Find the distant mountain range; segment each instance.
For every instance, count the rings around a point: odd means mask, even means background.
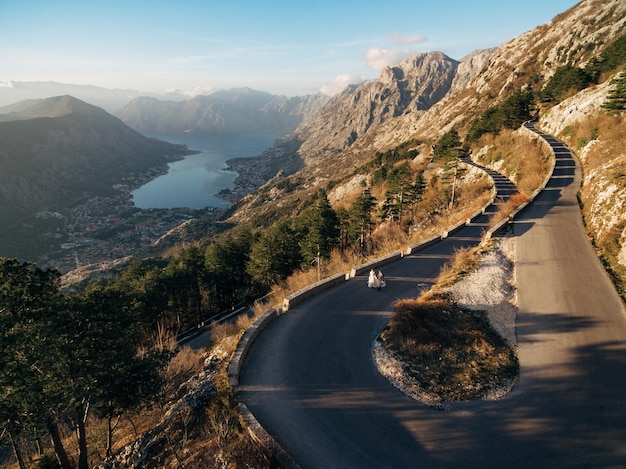
[[[247,88],[237,88],[228,90],[219,90],[205,96],[197,96],[191,99],[182,101],[165,101],[150,97],[139,97],[134,99],[115,114],[128,125],[138,131],[162,131],[224,133],[273,132],[288,133],[296,129],[302,122],[322,108],[329,98],[321,94],[289,98]]]
[[[11,112],[35,100],[58,96],[69,95],[105,110],[117,116],[134,129],[140,131],[187,131],[210,132],[279,132],[286,133],[293,130],[309,116],[319,110],[330,98],[320,93],[301,97],[288,97],[245,88],[218,90],[193,97],[178,91],[162,93],[149,93],[128,89],[108,89],[96,86],[68,84],[55,82],[16,82],[0,83],[0,113]]]
[[[19,81],[12,81],[7,83],[0,83],[0,106],[7,106],[24,100],[41,99],[58,96],[69,95],[93,105],[100,107],[111,113],[118,111],[131,100],[140,96],[153,96],[162,99],[182,100],[190,98],[180,93],[174,92],[165,94],[147,93],[129,89],[110,89],[89,85],[80,85],[54,82],[50,81],[35,81],[31,82]]]

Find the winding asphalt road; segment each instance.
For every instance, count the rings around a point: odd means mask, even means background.
[[[512,392],[501,401],[459,404],[446,411],[433,409],[406,397],[377,372],[371,353],[372,342],[389,319],[395,299],[418,296],[420,285],[427,289],[455,248],[477,244],[487,221],[485,216],[436,245],[385,267],[387,286],[380,292],[366,287],[366,277],[358,277],[311,298],[275,320],[252,345],[240,376],[240,397],[263,426],[303,468],[339,468],[534,467],[625,467],[626,458],[626,319],[622,303],[598,261],[584,233],[576,198],[581,178],[575,160],[565,146],[548,136],[557,156],[555,172],[547,187],[514,223],[517,257],[516,269],[519,309],[517,321],[518,351],[521,367],[520,380]],[[513,190],[500,176],[496,183],[505,198]]]

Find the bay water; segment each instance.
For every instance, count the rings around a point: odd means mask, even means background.
[[[230,134],[214,134],[171,132],[144,132],[145,136],[173,143],[187,145],[190,150],[199,151],[198,154],[188,155],[182,160],[168,164],[168,172],[156,178],[132,192],[134,205],[139,208],[184,208],[201,209],[207,207],[227,208],[230,203],[215,196],[220,190],[233,188],[238,173],[226,170],[226,161],[233,158],[258,156],[284,134],[268,133]]]

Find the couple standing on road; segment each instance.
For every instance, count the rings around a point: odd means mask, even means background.
[[[379,292],[381,288],[387,286],[384,280],[384,276],[381,270],[378,271],[378,274],[375,273],[374,269],[371,269],[369,275],[367,283],[368,288],[376,288]]]

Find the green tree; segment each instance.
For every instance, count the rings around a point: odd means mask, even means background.
[[[302,261],[300,250],[296,234],[291,225],[289,219],[283,219],[261,233],[260,237],[252,247],[247,269],[254,282],[262,286],[269,286],[277,283],[292,274]]]
[[[204,255],[197,246],[191,246],[183,251],[179,256],[171,260],[164,271],[165,283],[172,305],[182,316],[182,325],[186,327],[194,323],[199,324],[204,321],[204,311],[203,306],[206,300],[204,260]]]
[[[592,82],[597,83],[601,79],[602,74],[614,72],[626,62],[626,35],[623,35],[605,48],[599,55],[594,57],[588,61],[584,68],[585,71],[589,76]]]
[[[626,109],[626,72],[622,72],[611,81],[611,88],[604,103],[603,103],[602,107],[612,113],[618,113]]]
[[[115,424],[125,412],[148,407],[154,403],[162,388],[163,382],[159,372],[170,356],[169,352],[151,348],[139,353],[139,347],[142,336],[139,320],[140,313],[130,297],[114,288],[92,285],[82,295],[72,298],[71,316],[67,317],[67,327],[59,334],[63,347],[64,365],[69,374],[60,378],[70,383],[70,400],[75,406],[69,414],[75,419],[80,451],[79,461],[87,459],[86,423],[90,408],[107,421],[107,439],[106,452],[110,455]]]
[[[64,298],[58,291],[58,273],[50,270],[43,271],[32,263],[21,263],[14,259],[0,259],[0,352],[0,415],[3,427],[9,431],[11,442],[15,444],[27,425],[44,423],[50,431],[62,469],[69,469],[71,465],[58,431],[57,423],[50,410],[52,397],[46,386],[50,371],[46,365],[51,360],[59,356],[54,341],[50,339],[50,333],[56,329],[56,321],[58,314],[62,309]],[[23,463],[18,447],[14,446],[14,451],[21,467]]]
[[[71,421],[77,437],[78,447],[78,468],[85,469],[89,467],[87,448],[87,423],[90,410],[95,409],[105,416],[112,418],[153,398],[159,387],[157,367],[163,363],[163,357],[149,354],[140,357],[137,352],[139,340],[139,318],[133,301],[115,288],[91,287],[83,295],[72,297],[62,294],[57,287],[58,273],[43,271],[33,264],[0,259],[0,345],[0,417],[11,432],[22,431],[26,425],[42,425],[49,431],[60,466],[64,469],[72,467],[59,430],[61,421]]]
[[[386,183],[385,199],[382,209],[383,218],[394,220],[400,220],[404,209],[410,201],[412,190],[412,174],[408,162],[402,164],[393,168],[389,173]]]
[[[333,209],[324,191],[321,191],[316,194],[316,199],[315,203],[301,214],[296,221],[300,242],[300,249],[303,265],[309,265],[316,259],[319,252],[321,258],[328,259],[333,249],[339,245],[339,220],[336,213]]]
[[[560,102],[568,96],[584,89],[591,83],[592,78],[588,72],[570,64],[568,64],[558,68],[543,89],[538,93],[541,100],[547,102]]]
[[[534,95],[530,87],[518,90],[511,94],[501,105],[502,123],[503,127],[510,129],[515,129],[521,126],[523,123],[531,118],[531,110],[534,100]]]
[[[473,121],[468,131],[466,139],[469,142],[475,141],[483,135],[487,133],[491,133],[496,135],[504,128],[514,129],[520,126],[524,122],[531,118],[531,112],[534,101],[534,94],[530,86],[513,93],[498,105],[490,107],[482,113],[480,117]]]
[[[458,132],[454,129],[452,129],[445,133],[439,140],[435,146],[434,153],[434,160],[447,160],[456,158],[461,155],[462,145]]]
[[[144,330],[144,334],[148,335],[152,332],[157,330],[159,323],[169,324],[174,320],[168,317],[169,308],[168,299],[168,292],[166,286],[166,280],[163,270],[167,264],[163,261],[148,260],[140,262],[136,261],[127,266],[119,276],[113,282],[114,287],[130,297],[139,304],[139,309],[142,313],[141,323]]]
[[[350,245],[358,244],[361,253],[367,252],[367,241],[373,224],[372,215],[375,203],[375,199],[368,193],[364,193],[355,200],[350,207],[347,213],[346,228],[348,240]]]
[[[502,114],[501,109],[497,106],[491,106],[484,111],[479,117],[473,121],[469,129],[466,139],[471,142],[479,139],[482,135],[490,133],[495,134],[499,133],[502,128]]]
[[[206,272],[206,278],[211,298],[215,299],[215,306],[218,311],[234,306],[245,293],[250,284],[250,277],[245,269],[249,260],[252,238],[252,234],[247,230],[243,230],[235,235],[229,234],[222,239],[210,245],[205,251],[204,263]]]

